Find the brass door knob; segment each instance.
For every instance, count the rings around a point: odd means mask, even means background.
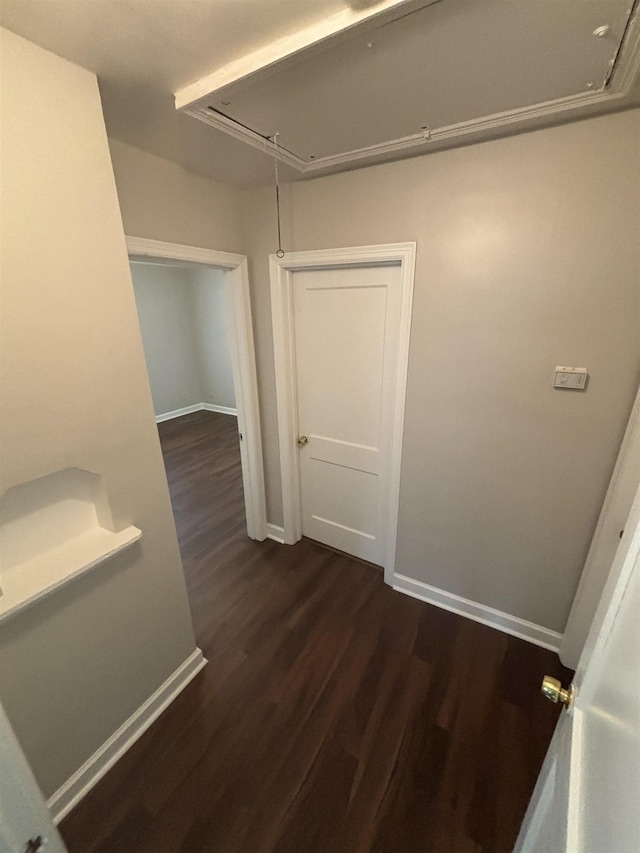
[[[308,437],[305,435],[301,435],[298,439],[298,444],[299,446],[303,446],[307,444],[308,442]]]
[[[554,703],[559,703],[568,705],[572,702],[574,695],[573,684],[566,689],[563,688],[559,680],[550,676],[545,676],[542,681],[541,690],[542,694],[548,699]]]

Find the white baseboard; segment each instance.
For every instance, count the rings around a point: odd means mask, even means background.
[[[207,662],[200,649],[196,649],[174,672],[120,727],[46,802],[56,825],[68,814],[151,725],[204,666]]]
[[[202,410],[202,402],[158,415],[155,418],[156,423],[160,423],[172,419],[176,418]]]
[[[394,574],[392,583],[393,589],[444,609],[497,629],[505,633],[521,638],[541,647],[557,652],[562,638],[562,634],[479,603],[464,598],[402,575]]]
[[[155,416],[156,423],[160,423],[172,419],[196,412],[205,410],[206,411],[215,412],[232,415],[237,417],[237,409],[202,402]]]
[[[237,409],[217,405],[208,403],[203,403],[202,408],[203,410],[225,414],[232,415],[237,417]]]
[[[281,544],[285,544],[284,535],[284,528],[278,525],[267,523],[267,538],[275,541]]]

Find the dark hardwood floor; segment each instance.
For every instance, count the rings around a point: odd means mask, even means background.
[[[390,590],[377,570],[304,540],[294,547],[246,539],[235,418],[202,412],[159,425],[197,639],[210,663],[60,826],[70,853],[269,853],[507,853],[512,847],[555,723],[558,710],[540,696],[539,686],[544,673],[568,678],[555,654]]]

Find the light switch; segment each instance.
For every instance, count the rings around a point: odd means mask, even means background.
[[[578,368],[557,366],[555,370],[553,385],[556,388],[576,390],[585,390],[588,374],[586,368]]]

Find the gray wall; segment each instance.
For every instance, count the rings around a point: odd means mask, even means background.
[[[202,402],[235,409],[235,395],[226,316],[224,273],[220,271],[195,267],[190,270],[190,284],[195,333],[194,337],[199,367],[201,395]]]
[[[155,264],[131,263],[131,270],[137,309],[154,407],[155,415],[159,415],[202,402],[198,352],[194,332],[190,271],[182,267]]]
[[[215,269],[132,262],[131,267],[136,302],[155,413],[160,415],[196,404],[207,403],[235,409],[235,396],[227,330],[224,273]]]
[[[146,374],[125,244],[96,79],[93,75],[2,30],[2,260],[1,397],[0,492],[73,465],[101,476],[111,505],[116,531],[132,523],[142,530],[141,542],[0,625],[0,698],[46,798],[65,782],[194,651],[195,645],[178,546]],[[56,104],[40,121],[43,103]]]
[[[404,442],[396,571],[406,576],[562,632],[630,410],[639,374],[640,110],[628,112],[288,186],[282,191],[286,251],[416,240],[417,261]],[[281,524],[281,509],[267,256],[277,245],[271,188],[244,192],[244,240],[250,259],[263,416],[269,520]],[[587,366],[592,376],[586,393],[561,392],[550,387],[555,365]]]

